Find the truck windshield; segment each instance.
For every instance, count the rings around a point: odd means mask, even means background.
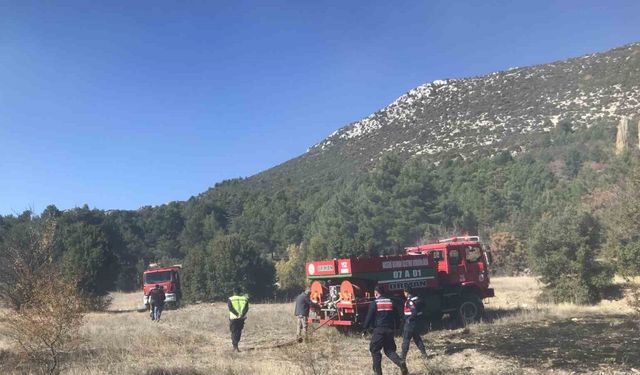
[[[482,256],[482,251],[480,247],[474,247],[467,247],[466,250],[466,258],[467,262],[477,262]]]
[[[169,281],[171,280],[171,272],[169,271],[162,271],[160,272],[156,272],[148,273],[144,274],[144,283],[147,284],[154,284]]]

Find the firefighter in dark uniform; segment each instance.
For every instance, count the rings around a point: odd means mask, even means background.
[[[392,300],[383,296],[382,289],[377,285],[374,291],[375,299],[370,305],[364,324],[364,330],[374,327],[370,342],[370,350],[372,357],[374,374],[378,375],[382,375],[382,368],[381,364],[382,358],[381,350],[383,350],[386,356],[401,369],[403,375],[408,375],[408,371],[406,365],[396,352],[396,346],[394,338],[394,331],[396,316]]]
[[[310,288],[306,288],[301,294],[296,297],[295,302],[295,306],[294,313],[297,318],[297,342],[307,341],[307,337],[308,319],[311,306],[318,307],[320,306],[315,302],[310,299]]]
[[[163,287],[158,284],[156,284],[154,288],[150,290],[148,297],[150,307],[151,315],[151,320],[154,321],[159,322],[161,315],[165,302],[166,296]]]
[[[228,308],[230,315],[230,328],[232,345],[234,351],[239,352],[238,345],[241,338],[241,334],[243,329],[249,307],[248,297],[246,295],[242,295],[241,289],[235,289],[233,296],[229,297],[228,302]]]
[[[404,290],[404,295],[406,298],[403,309],[404,315],[403,341],[401,346],[402,352],[402,357],[406,362],[407,355],[411,340],[413,340],[422,354],[423,358],[427,357],[426,349],[420,334],[422,333],[424,328],[423,311],[424,306],[422,301],[418,296],[414,295],[412,288],[406,286]]]

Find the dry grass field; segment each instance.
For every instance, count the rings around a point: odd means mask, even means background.
[[[291,304],[252,304],[238,353],[231,353],[226,306],[222,303],[189,306],[164,312],[161,323],[152,323],[146,313],[128,312],[91,313],[86,316],[82,332],[83,344],[81,352],[71,354],[67,360],[66,374],[174,374],[185,375],[208,374],[371,374],[368,341],[356,336],[347,337],[326,326],[316,331],[309,344],[298,344],[277,348],[264,348],[292,340],[295,331]],[[408,366],[411,374],[552,374],[597,373],[609,374],[640,373],[640,330],[636,318],[623,300],[605,301],[596,306],[548,305],[535,302],[539,289],[534,278],[527,277],[493,279],[497,297],[486,301],[486,318],[484,322],[462,329],[443,329],[430,332],[424,336],[430,354],[427,360],[420,359],[414,346],[409,353]],[[0,374],[29,373],[29,367],[21,363],[11,344],[4,335],[0,335]],[[137,308],[140,303],[140,293],[128,294],[114,294],[113,311]],[[399,370],[384,358],[383,367],[386,374],[399,374]]]

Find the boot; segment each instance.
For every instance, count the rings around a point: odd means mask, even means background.
[[[409,375],[408,369],[405,361],[403,361],[400,366],[401,372],[402,375]]]

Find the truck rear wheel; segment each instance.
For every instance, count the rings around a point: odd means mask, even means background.
[[[483,315],[484,311],[484,306],[480,298],[475,295],[469,294],[464,294],[462,298],[461,302],[457,310],[457,318],[458,322],[461,326],[465,326],[471,323],[480,321]]]

